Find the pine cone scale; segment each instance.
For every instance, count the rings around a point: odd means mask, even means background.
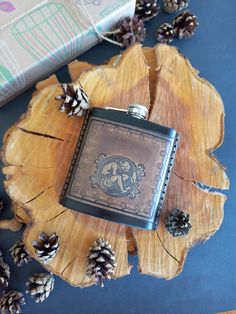
[[[94,278],[96,284],[98,284],[103,287],[103,284],[102,279],[111,279],[111,277],[114,273],[115,267],[116,269],[115,257],[114,252],[113,252],[110,244],[106,240],[102,239],[98,239],[98,240],[94,242],[94,244],[90,247],[88,257],[87,274],[90,278]]]
[[[8,287],[10,278],[10,269],[8,265],[8,264],[5,263],[3,259],[2,251],[0,249],[0,286],[4,289]]]
[[[1,214],[4,208],[4,202],[1,198],[0,200],[0,214]]]
[[[0,309],[1,313],[7,313],[11,314],[16,313],[21,313],[21,306],[25,304],[25,300],[23,294],[17,291],[12,290],[4,294],[0,301]]]
[[[169,43],[173,41],[174,37],[174,29],[172,25],[168,23],[165,23],[161,25],[157,31],[156,37],[157,35],[157,41],[159,41],[161,43]]]
[[[138,0],[136,1],[136,5],[135,14],[139,17],[137,18],[142,19],[145,21],[149,20],[154,17],[159,13],[159,7],[157,4],[157,0]]]
[[[190,218],[189,214],[186,214],[182,211],[178,209],[173,209],[169,214],[166,219],[166,229],[175,237],[187,235],[192,226],[191,226],[190,222]]]
[[[72,116],[72,115],[76,116],[80,116],[83,114],[83,110],[87,110],[90,106],[89,100],[87,95],[81,86],[76,85],[62,84],[61,86],[63,91],[63,95],[59,95],[54,98],[59,101],[63,101],[61,105],[60,106],[60,110],[61,112],[65,112],[68,116]]]
[[[24,264],[25,264],[29,263],[32,259],[28,254],[26,251],[25,245],[24,245],[23,241],[17,241],[10,250],[10,252],[14,261],[14,262],[17,266],[21,266]]]
[[[35,273],[35,274],[31,276],[28,280],[26,284],[27,290],[26,288],[26,293],[29,293],[36,303],[41,302],[43,302],[50,294],[54,287],[54,283],[55,281],[52,274],[42,273]]]
[[[44,264],[46,264],[52,261],[56,255],[59,249],[59,237],[54,232],[53,234],[48,236],[48,235],[43,232],[39,235],[39,241],[33,241],[32,244],[35,250],[35,252],[40,261]]]
[[[173,13],[178,12],[188,7],[189,1],[190,0],[164,0],[164,11],[167,13]]]
[[[120,43],[126,48],[127,48],[137,42],[142,42],[144,39],[146,35],[146,29],[144,24],[143,21],[136,16],[132,17],[127,17],[122,20],[117,24],[116,29],[114,32],[114,36],[116,41]]]
[[[197,19],[195,15],[194,15],[189,11],[184,11],[184,12],[175,17],[175,18],[173,21],[173,25],[175,33],[175,37],[176,36],[180,39],[192,37],[198,25]]]

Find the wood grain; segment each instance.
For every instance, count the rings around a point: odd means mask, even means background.
[[[161,215],[161,221],[157,231],[149,233],[137,230],[133,231],[138,250],[140,268],[142,272],[169,279],[177,275],[182,269],[188,250],[197,242],[207,240],[219,227],[223,218],[223,208],[226,197],[218,192],[209,193],[212,187],[226,190],[229,186],[229,181],[224,169],[211,153],[215,149],[222,144],[224,133],[224,108],[221,98],[214,88],[205,80],[198,77],[198,72],[190,65],[189,61],[174,48],[162,45],[157,47],[154,54],[152,49],[146,49],[146,57],[150,62],[151,69],[155,68],[155,74],[151,71],[153,85],[150,85],[153,102],[149,120],[175,128],[181,136],[180,143],[164,206]],[[180,208],[190,214],[193,228],[187,237],[179,238],[173,238],[165,229],[165,217],[173,208]],[[165,253],[160,255],[159,251],[164,249]]]
[[[84,215],[65,208],[58,204],[58,199],[79,134],[83,119],[76,117],[68,117],[58,111],[58,103],[53,99],[62,91],[54,76],[39,84],[30,104],[28,111],[17,124],[10,129],[4,139],[3,158],[5,165],[3,171],[6,175],[5,186],[10,196],[17,204],[15,211],[28,226],[24,234],[24,240],[29,253],[36,258],[31,242],[36,239],[42,230],[48,233],[57,232],[60,238],[60,249],[54,261],[46,267],[73,285],[84,287],[94,283],[85,275],[88,246],[97,238],[104,237],[110,241],[116,253],[118,265],[114,278],[129,274],[131,267],[128,263],[128,251],[133,254],[138,254],[140,271],[146,274],[169,279],[177,275],[182,269],[188,251],[196,242],[208,239],[219,227],[222,221],[225,195],[215,192],[211,192],[210,188],[225,189],[229,187],[229,182],[223,167],[212,155],[212,151],[222,144],[224,132],[224,107],[220,96],[208,82],[198,77],[197,72],[190,64],[176,49],[166,45],[159,45],[154,48],[143,48],[137,44],[120,55],[113,57],[106,65],[94,66],[87,63],[75,61],[68,66],[72,80],[78,79],[88,94],[93,106],[100,107],[109,106],[125,108],[131,103],[141,103],[149,108],[150,120],[176,128],[182,137],[160,221],[157,231],[150,232],[131,228]],[[190,213],[193,227],[186,238],[173,238],[164,228],[165,217],[169,211],[177,207]]]

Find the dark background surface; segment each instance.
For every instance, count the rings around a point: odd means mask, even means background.
[[[221,228],[208,242],[196,246],[189,253],[183,272],[176,278],[170,281],[162,280],[139,274],[137,270],[137,258],[129,258],[134,265],[131,275],[115,281],[113,280],[106,283],[104,288],[92,287],[85,289],[73,288],[59,278],[56,278],[55,288],[48,300],[41,304],[35,304],[27,295],[26,300],[27,305],[22,308],[25,314],[52,313],[56,314],[73,313],[89,314],[98,313],[133,313],[137,314],[166,313],[214,313],[229,310],[236,309],[236,269],[235,264],[236,260],[235,203],[235,187],[236,179],[235,154],[236,140],[235,136],[236,126],[236,110],[235,106],[236,92],[236,42],[235,38],[236,24],[236,0],[191,0],[190,9],[198,16],[200,25],[193,39],[180,41],[176,40],[173,44],[179,48],[190,60],[194,67],[200,70],[200,75],[210,81],[216,88],[223,98],[226,113],[225,128],[225,140],[222,146],[215,153],[220,160],[227,168],[227,172],[231,180],[231,189],[227,192],[228,200],[225,207],[225,217]],[[41,266],[34,262],[19,268],[13,265],[8,249],[17,240],[21,238],[21,233],[13,233],[5,231],[0,231],[0,246],[3,250],[7,262],[11,265],[12,273],[10,287],[24,291],[26,278],[34,272],[42,270]],[[6,130],[14,123],[26,109],[34,89],[32,88],[26,92],[0,110],[0,137],[2,138]],[[81,56],[80,59],[97,64],[101,63],[119,52],[119,48],[104,42]],[[170,20],[174,17],[161,13],[158,17],[147,23],[148,36],[144,45],[151,46],[155,44],[155,30],[162,22]],[[3,176],[1,175],[0,195],[7,199],[8,209],[2,217],[11,217],[9,202],[3,190]],[[61,81],[68,82],[69,78],[66,67],[63,67],[57,74]]]

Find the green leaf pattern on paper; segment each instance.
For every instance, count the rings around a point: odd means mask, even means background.
[[[25,86],[25,78],[17,61],[10,48],[5,41],[1,40],[0,41],[0,103],[5,100],[12,95],[13,95],[20,90]]]
[[[0,63],[0,88],[4,83],[8,82],[13,79],[13,75],[12,75],[11,71],[2,65]]]
[[[83,36],[78,36],[81,32],[82,29],[79,22],[73,17],[65,5],[61,3],[49,3],[38,8],[26,14],[13,25],[12,30],[13,37],[14,37],[21,47],[37,60],[48,68],[51,69],[62,64],[67,60],[75,58],[82,47]]]

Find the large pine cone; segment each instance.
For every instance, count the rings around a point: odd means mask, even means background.
[[[89,100],[87,95],[81,86],[77,85],[67,84],[63,84],[61,85],[63,92],[63,94],[56,97],[56,100],[61,100],[63,101],[61,105],[60,106],[60,111],[64,112],[69,116],[82,116],[83,112],[83,110],[87,110],[90,106]]]
[[[175,33],[175,36],[179,38],[179,39],[191,37],[194,33],[198,25],[197,19],[195,15],[194,15],[189,11],[184,11],[184,12],[178,15],[173,21],[173,25]]]
[[[35,300],[36,303],[41,302],[42,302],[47,298],[54,287],[54,283],[55,279],[54,279],[52,274],[48,273],[36,273],[29,277],[29,278],[26,284],[27,289],[25,293],[30,293],[31,297]]]
[[[160,8],[159,7],[157,4],[157,0],[137,0],[136,3],[135,14],[139,17],[137,18],[142,19],[145,21],[149,20],[158,14]]]
[[[174,237],[183,236],[187,235],[192,226],[191,226],[190,222],[190,218],[189,214],[184,213],[182,210],[178,209],[173,209],[169,214],[166,219],[166,228]]]
[[[121,43],[123,47],[127,48],[128,47],[138,42],[142,42],[145,38],[146,34],[146,29],[143,21],[136,16],[134,17],[127,17],[122,20],[118,23],[115,31],[114,32],[114,36],[117,42]]]
[[[59,238],[56,233],[52,233],[54,234],[48,236],[45,232],[42,232],[39,236],[39,241],[33,241],[33,243],[32,244],[35,249],[35,252],[40,261],[44,264],[46,264],[52,261],[56,255],[59,249]]]
[[[25,300],[23,294],[19,292],[12,290],[3,295],[3,296],[0,301],[0,310],[2,314],[8,314],[21,313],[21,306],[25,304]]]
[[[17,241],[10,250],[10,252],[14,261],[14,262],[17,266],[21,266],[24,264],[25,264],[29,263],[32,259],[28,254],[26,251],[25,246],[23,242],[24,241]]]
[[[3,257],[1,249],[0,252],[0,285],[3,289],[7,288],[9,283],[10,277],[10,269],[8,265],[9,264],[7,264],[3,261]]]
[[[111,277],[114,273],[116,266],[115,255],[109,242],[103,239],[98,239],[98,240],[94,242],[92,246],[90,247],[88,256],[86,257],[88,258],[87,275],[91,278],[95,279],[95,283],[100,285],[102,288],[104,285],[101,279],[111,279]]]
[[[172,13],[178,12],[188,7],[188,4],[189,0],[164,0],[164,11],[171,14]]]

